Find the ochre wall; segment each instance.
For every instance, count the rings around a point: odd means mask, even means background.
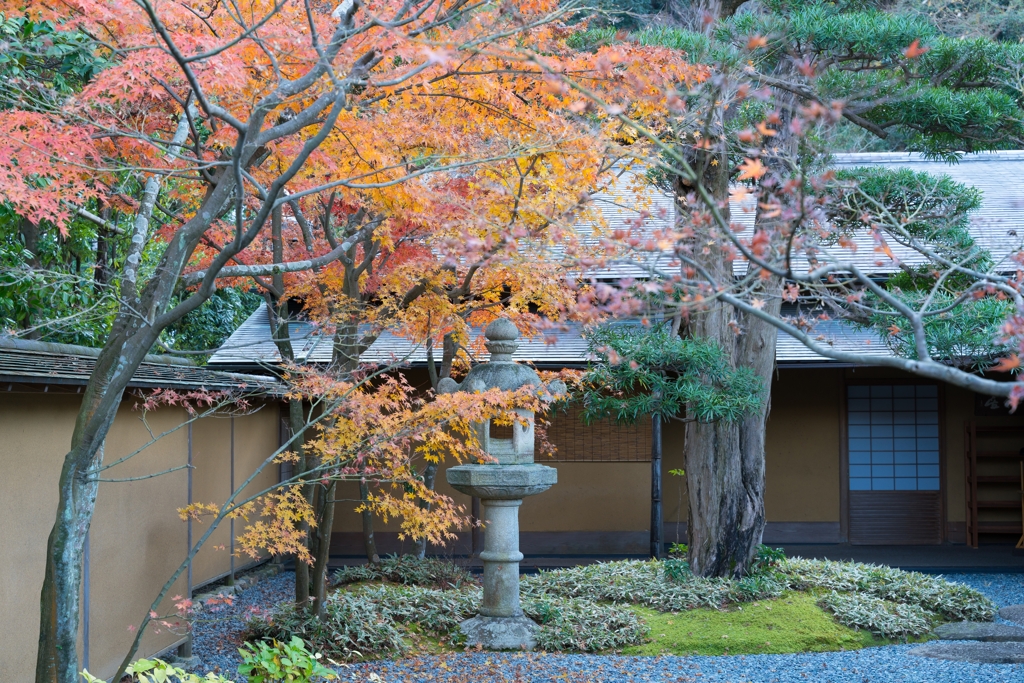
[[[0,681],[20,682],[33,680],[39,619],[39,598],[45,564],[45,546],[58,500],[57,490],[62,458],[72,435],[74,414],[79,402],[77,397],[50,395],[38,399],[31,396],[0,393],[0,460],[3,464],[4,476],[0,477],[0,545],[4,550],[0,555],[0,619],[4,633],[0,641]]]
[[[0,623],[5,624],[0,642],[0,682],[29,681],[33,675],[46,539],[53,521],[60,468],[71,438],[80,396],[57,392],[7,393],[0,393],[0,458],[6,473],[0,480],[0,542],[6,551],[0,555]],[[90,537],[89,669],[100,677],[111,676],[134,635],[129,627],[137,626],[158,592],[186,555],[187,528],[175,511],[187,503],[187,472],[179,471],[131,482],[101,482]],[[229,418],[206,418],[193,426],[194,499],[220,503],[229,492]],[[254,414],[235,418],[236,479],[238,483],[278,446],[277,406],[270,406]],[[141,477],[186,464],[188,451],[187,427],[164,436],[128,461],[102,472],[106,479]],[[105,443],[105,462],[111,463],[149,442],[150,433],[129,399],[122,407]],[[196,585],[228,571],[229,553],[206,548],[194,566],[192,579]],[[180,640],[180,636],[159,624],[149,627],[138,656],[153,654]],[[161,408],[147,415],[148,428],[157,436],[185,421],[185,411],[179,408]],[[277,480],[277,468],[273,464],[257,483],[260,487]],[[184,575],[167,594],[171,597],[188,593]],[[217,544],[229,541],[227,526],[217,532]],[[157,612],[164,614],[175,612],[168,599]],[[202,532],[202,525],[196,524],[196,539]]]
[[[187,472],[179,471],[139,481],[101,482],[90,537],[90,671],[99,677],[111,676],[135,636],[128,628],[138,626],[163,584],[186,555],[186,526],[174,512],[187,502]],[[118,479],[144,476],[186,464],[187,456],[187,430],[181,429],[160,439],[129,460],[103,472],[103,478]],[[130,399],[123,404],[106,440],[104,460],[110,464],[143,446],[152,438],[141,420],[141,412],[133,410]],[[164,408],[149,413],[145,418],[154,435],[158,435],[179,425],[186,419],[185,410],[178,408]],[[182,637],[164,626],[155,625],[145,633],[140,656],[167,648]],[[168,594],[168,598],[188,593],[186,579],[182,576]],[[161,615],[174,614],[173,600],[166,599],[156,612]]]
[[[776,373],[773,384],[766,438],[766,489],[765,496],[766,518],[771,522],[838,522],[840,518],[839,490],[840,414],[841,371],[829,369],[785,369]]]

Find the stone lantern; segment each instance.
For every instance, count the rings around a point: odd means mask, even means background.
[[[469,645],[495,650],[532,649],[536,644],[537,624],[523,614],[519,598],[519,564],[523,557],[519,550],[519,532],[518,511],[524,497],[541,493],[557,482],[557,469],[534,463],[534,414],[530,411],[518,410],[524,424],[513,423],[510,436],[499,438],[492,423],[481,423],[475,426],[483,449],[495,459],[497,463],[460,465],[447,469],[447,481],[457,491],[480,498],[485,532],[484,550],[479,554],[484,565],[483,598],[478,615],[463,622],[460,627]],[[438,384],[438,392],[483,391],[492,388],[513,390],[532,385],[539,391],[564,392],[564,385],[545,388],[535,370],[512,361],[519,334],[514,324],[506,319],[497,319],[485,329],[486,346],[491,355],[489,361],[473,367],[460,385],[449,378]]]

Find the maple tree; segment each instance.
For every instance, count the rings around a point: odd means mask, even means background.
[[[335,336],[335,381],[359,383],[358,351],[386,328],[430,347],[432,375],[443,376],[469,357],[468,329],[504,310],[524,322],[569,314],[576,293],[559,261],[580,260],[594,245],[578,238],[571,225],[590,212],[586,193],[600,187],[615,165],[606,142],[625,133],[618,122],[570,94],[556,74],[581,73],[612,102],[626,101],[654,80],[701,78],[681,56],[663,48],[578,54],[564,44],[569,31],[557,21],[572,10],[547,0],[511,2],[347,0],[332,11],[300,1],[182,4],[85,0],[59,4],[9,0],[0,10],[75,36],[100,65],[63,90],[40,89],[41,76],[27,90],[47,97],[9,97],[0,111],[0,202],[36,230],[64,234],[70,221],[87,220],[122,241],[116,261],[99,265],[114,304],[61,474],[56,519],[48,542],[37,660],[37,681],[75,681],[81,554],[97,491],[95,479],[83,475],[102,466],[103,443],[131,375],[169,327],[198,309],[220,288],[236,286],[261,290],[275,310],[277,339],[287,327],[288,302],[301,295],[314,318]],[[300,491],[272,494],[264,504],[288,522],[275,531],[296,553],[314,522],[329,529],[329,518],[316,516],[312,475],[338,461],[314,440],[298,449]],[[379,489],[364,501],[374,510],[451,523],[450,506],[424,485],[414,495],[416,511]],[[423,521],[411,531],[430,539],[436,528]],[[329,412],[333,429],[346,424],[343,412]],[[420,446],[418,452],[429,473],[434,457]],[[362,476],[373,479],[380,467],[364,463]],[[433,367],[434,344],[442,346],[440,370]]]

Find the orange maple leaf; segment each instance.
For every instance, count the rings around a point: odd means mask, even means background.
[[[914,59],[928,52],[930,48],[926,47],[920,47],[920,39],[915,39],[903,53],[907,59]]]
[[[751,179],[755,180],[759,179],[768,171],[759,159],[745,159],[740,166],[740,173],[737,178],[740,180]]]
[[[1020,359],[1017,354],[1010,354],[1009,356],[998,360],[992,367],[992,370],[999,372],[1009,372],[1020,367],[1021,363]]]
[[[749,50],[753,50],[759,48],[767,47],[767,40],[765,37],[758,35],[754,35],[749,38],[746,47]]]

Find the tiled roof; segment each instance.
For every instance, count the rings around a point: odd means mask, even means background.
[[[265,340],[271,339],[267,307],[261,306],[239,328],[209,361],[209,366],[245,368],[259,366],[272,366],[280,361],[276,345]],[[569,323],[536,336],[520,340],[520,345],[513,357],[518,361],[549,367],[583,366],[593,357],[589,354],[583,326],[577,323]],[[875,356],[889,354],[888,350],[875,333],[832,320],[818,323],[813,331],[819,342],[842,350]],[[385,331],[361,357],[361,362],[377,365],[400,365],[423,366],[427,360],[424,347],[396,334]],[[314,328],[306,323],[293,323],[290,328],[296,360],[301,363],[328,364],[331,359],[331,340],[329,336],[316,334]],[[778,363],[829,362],[827,358],[815,354],[797,340],[783,333],[778,334],[776,358]],[[477,362],[487,361],[488,354],[484,352],[474,357]],[[474,340],[482,334],[482,330],[476,328],[472,334]]]
[[[97,350],[81,347],[6,339],[0,339],[0,383],[52,385],[85,385],[95,368]],[[230,373],[163,359],[152,358],[141,364],[128,385],[132,388],[171,388],[178,389],[243,390],[270,393],[277,393],[283,387],[272,377]]]
[[[834,155],[833,166],[839,170],[866,166],[890,168],[905,168],[935,176],[948,176],[954,181],[978,188],[982,193],[982,206],[971,215],[970,230],[981,248],[988,250],[998,265],[1010,254],[1021,248],[1024,237],[1024,198],[1019,189],[1020,179],[1024,177],[1024,151],[998,151],[965,155],[957,165],[928,159],[917,153],[855,153]],[[866,272],[880,274],[895,272],[899,268],[887,257],[876,252],[873,239],[866,230],[853,236],[854,250],[831,245],[823,251],[839,262],[854,264]],[[631,253],[631,262],[618,262],[587,274],[604,279],[618,279],[628,277],[643,277],[653,269],[665,269],[672,260],[671,252]],[[628,181],[609,186],[608,191],[594,196],[595,203],[601,206],[609,227],[624,226],[636,220],[641,212],[630,208]],[[656,194],[647,200],[652,216],[644,222],[644,229],[651,231],[670,226],[674,220],[674,205],[669,194]],[[756,197],[751,193],[742,202],[730,201],[731,221],[749,230],[754,226]],[[926,261],[921,255],[896,244],[890,244],[896,256],[909,265],[917,265]],[[737,276],[746,271],[746,262],[738,260],[733,263]]]
[[[989,250],[997,262],[1019,247],[1024,236],[1024,197],[1018,188],[1024,175],[1024,150],[968,154],[957,164],[951,165],[912,153],[868,153],[835,155],[834,166],[841,169],[862,166],[903,167],[936,175],[947,175],[954,180],[982,190],[982,207],[972,215],[971,230],[980,246]],[[653,191],[639,207],[631,197],[630,176],[626,174],[604,192],[594,194],[592,200],[599,208],[609,230],[637,223],[643,209],[649,215],[642,223],[647,231],[671,226],[675,218],[674,203],[669,195]],[[266,308],[262,307],[242,325],[210,360],[210,366],[251,367],[279,362],[278,350],[271,340]],[[586,343],[578,326],[522,341],[516,359],[549,365],[575,365],[587,362]],[[869,355],[887,355],[889,351],[873,333],[833,321],[819,323],[815,332],[837,348]],[[410,343],[407,339],[385,332],[361,358],[368,363],[407,361],[416,365],[425,362],[425,350]],[[297,361],[325,363],[331,359],[331,342],[307,323],[292,323],[291,333]],[[630,263],[620,262],[586,272],[588,276],[606,279],[645,276],[653,268],[665,268],[673,258],[669,252],[654,252]],[[881,265],[870,236],[856,236],[857,252],[836,247],[832,252],[838,260],[854,262],[866,270],[881,274],[896,269],[887,259]],[[779,363],[821,362],[825,360],[788,335],[779,334],[776,357]],[[749,229],[754,225],[753,195],[742,203],[731,202],[731,220]],[[920,257],[903,252],[896,244],[892,250],[907,263],[920,262]],[[581,234],[592,233],[595,225],[579,224]]]
[[[937,176],[949,176],[953,181],[980,189],[982,195],[982,206],[970,216],[970,231],[979,247],[988,250],[997,266],[1011,253],[1021,248],[1024,237],[1024,199],[1020,191],[1021,180],[1024,176],[1024,151],[997,151],[965,155],[957,165],[928,159],[917,153],[864,153],[835,155],[833,166],[839,170],[865,166],[891,168],[904,168]],[[882,266],[875,265],[880,255],[874,251],[874,243],[869,235],[854,238],[859,247],[856,254],[838,248],[833,251],[842,261],[853,261],[866,270],[877,272],[890,272],[896,269],[886,257]],[[896,256],[910,265],[924,263],[923,256],[892,244]]]
[[[235,367],[271,366],[281,361],[276,344],[271,341],[269,314],[266,305],[261,305],[238,329],[210,359],[208,366]],[[587,359],[587,344],[582,335],[582,326],[570,322],[561,329],[555,329],[533,337],[520,339],[520,345],[513,357],[519,361],[551,366],[565,366],[585,363]],[[423,365],[426,361],[426,351],[423,345],[385,330],[361,357],[361,362],[373,364],[402,364]],[[302,363],[328,364],[332,357],[332,341],[329,335],[319,334],[314,326],[307,322],[290,323],[289,329],[295,361]],[[476,361],[486,361],[489,355],[485,350],[474,356]],[[482,334],[482,330],[474,329],[471,336],[474,343]]]

